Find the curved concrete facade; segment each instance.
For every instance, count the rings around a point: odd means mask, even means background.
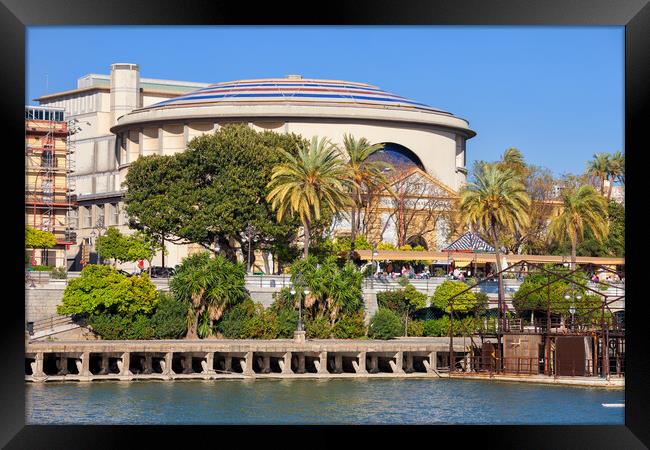
[[[308,139],[315,135],[329,137],[333,143],[342,144],[344,133],[368,139],[371,143],[394,143],[408,148],[418,157],[426,171],[446,185],[457,190],[466,181],[465,141],[476,134],[465,120],[448,113],[387,92],[369,84],[330,80],[303,79],[297,75],[279,79],[243,80],[215,84],[188,94],[135,110],[120,117],[111,131],[117,135],[117,150],[121,181],[130,162],[141,156],[156,154],[172,154],[183,150],[191,139],[201,134],[216,131],[221,125],[232,122],[244,122],[256,129],[300,134]]]

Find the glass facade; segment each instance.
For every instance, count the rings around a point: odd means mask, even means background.
[[[26,107],[25,114],[25,120],[37,120],[56,121],[60,122],[64,121],[64,111],[62,110],[47,109],[43,108],[30,107]]]

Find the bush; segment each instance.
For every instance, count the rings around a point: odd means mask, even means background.
[[[348,339],[357,338],[366,335],[366,327],[364,321],[363,313],[357,313],[344,316],[336,322],[332,330],[333,336],[339,339]]]
[[[138,276],[127,276],[120,273],[110,266],[98,265],[88,265],[82,271],[80,277],[70,280],[64,291],[63,301],[57,308],[58,314],[85,314],[94,315],[103,313],[112,314],[118,314],[129,317],[138,314],[150,314],[155,310],[158,300],[155,286],[146,274]]]
[[[444,316],[439,319],[428,320],[424,322],[424,336],[433,337],[448,336],[449,332],[450,320],[448,316]]]
[[[437,287],[432,298],[432,304],[437,308],[450,314],[451,307],[447,301],[453,297],[453,307],[455,312],[464,312],[473,311],[477,306],[476,294],[470,290],[465,291],[469,287],[464,283],[460,281],[454,281],[446,280]]]
[[[66,279],[67,277],[67,271],[65,267],[60,267],[52,270],[50,274],[50,278],[53,279]]]
[[[135,316],[131,322],[130,326],[126,334],[126,339],[142,340],[146,340],[153,339],[155,335],[150,316],[142,315],[141,314]]]
[[[424,335],[424,328],[425,324],[424,321],[416,320],[408,322],[407,326],[407,330],[408,336],[417,337],[425,336]]]
[[[372,318],[368,330],[368,336],[375,339],[390,339],[402,334],[403,330],[402,323],[398,315],[389,309],[385,308],[379,308],[378,310]]]
[[[446,273],[444,269],[439,267],[435,267],[433,272],[433,276],[436,277],[444,277]]]
[[[268,318],[268,313],[264,312],[262,304],[256,305],[254,315],[245,320],[244,332],[247,339],[275,339],[278,334],[277,322]]]
[[[306,321],[305,325],[306,337],[310,338],[321,339],[326,339],[330,337],[332,331],[329,320],[323,316],[319,318],[311,319]]]
[[[149,316],[141,314],[131,317],[125,316],[118,314],[96,314],[90,315],[87,322],[95,333],[105,340],[147,340],[154,338],[154,330]]]
[[[177,300],[171,294],[163,292],[158,292],[159,301],[156,311],[150,320],[154,330],[154,336],[159,339],[175,339],[183,337],[187,330],[187,314],[189,306],[187,303]]]
[[[42,265],[34,265],[36,266],[31,266],[31,269],[34,271],[52,271],[54,267]]]
[[[224,337],[232,339],[245,339],[248,335],[248,320],[254,316],[255,312],[255,307],[254,303],[251,299],[248,299],[236,305],[225,313],[217,325],[217,329],[222,333]]]

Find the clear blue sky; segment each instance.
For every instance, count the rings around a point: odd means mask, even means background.
[[[75,88],[77,78],[88,73],[108,74],[111,62],[139,63],[142,77],[204,82],[215,82],[246,78],[284,76],[288,74],[366,82],[403,96],[443,109],[468,120],[478,135],[468,142],[468,168],[475,159],[494,160],[508,147],[519,147],[529,163],[546,166],[556,174],[581,172],[594,153],[624,150],[624,27],[232,27],[167,27],[30,27],[27,32],[27,104],[40,95]]]

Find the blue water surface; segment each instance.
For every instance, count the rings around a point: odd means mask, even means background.
[[[624,424],[624,408],[605,408],[601,403],[624,403],[624,390],[552,386],[472,380],[409,379],[395,380],[359,379],[332,379],[328,380],[193,380],[168,382],[162,381],[59,383],[26,384],[26,423],[31,424],[618,424]]]

